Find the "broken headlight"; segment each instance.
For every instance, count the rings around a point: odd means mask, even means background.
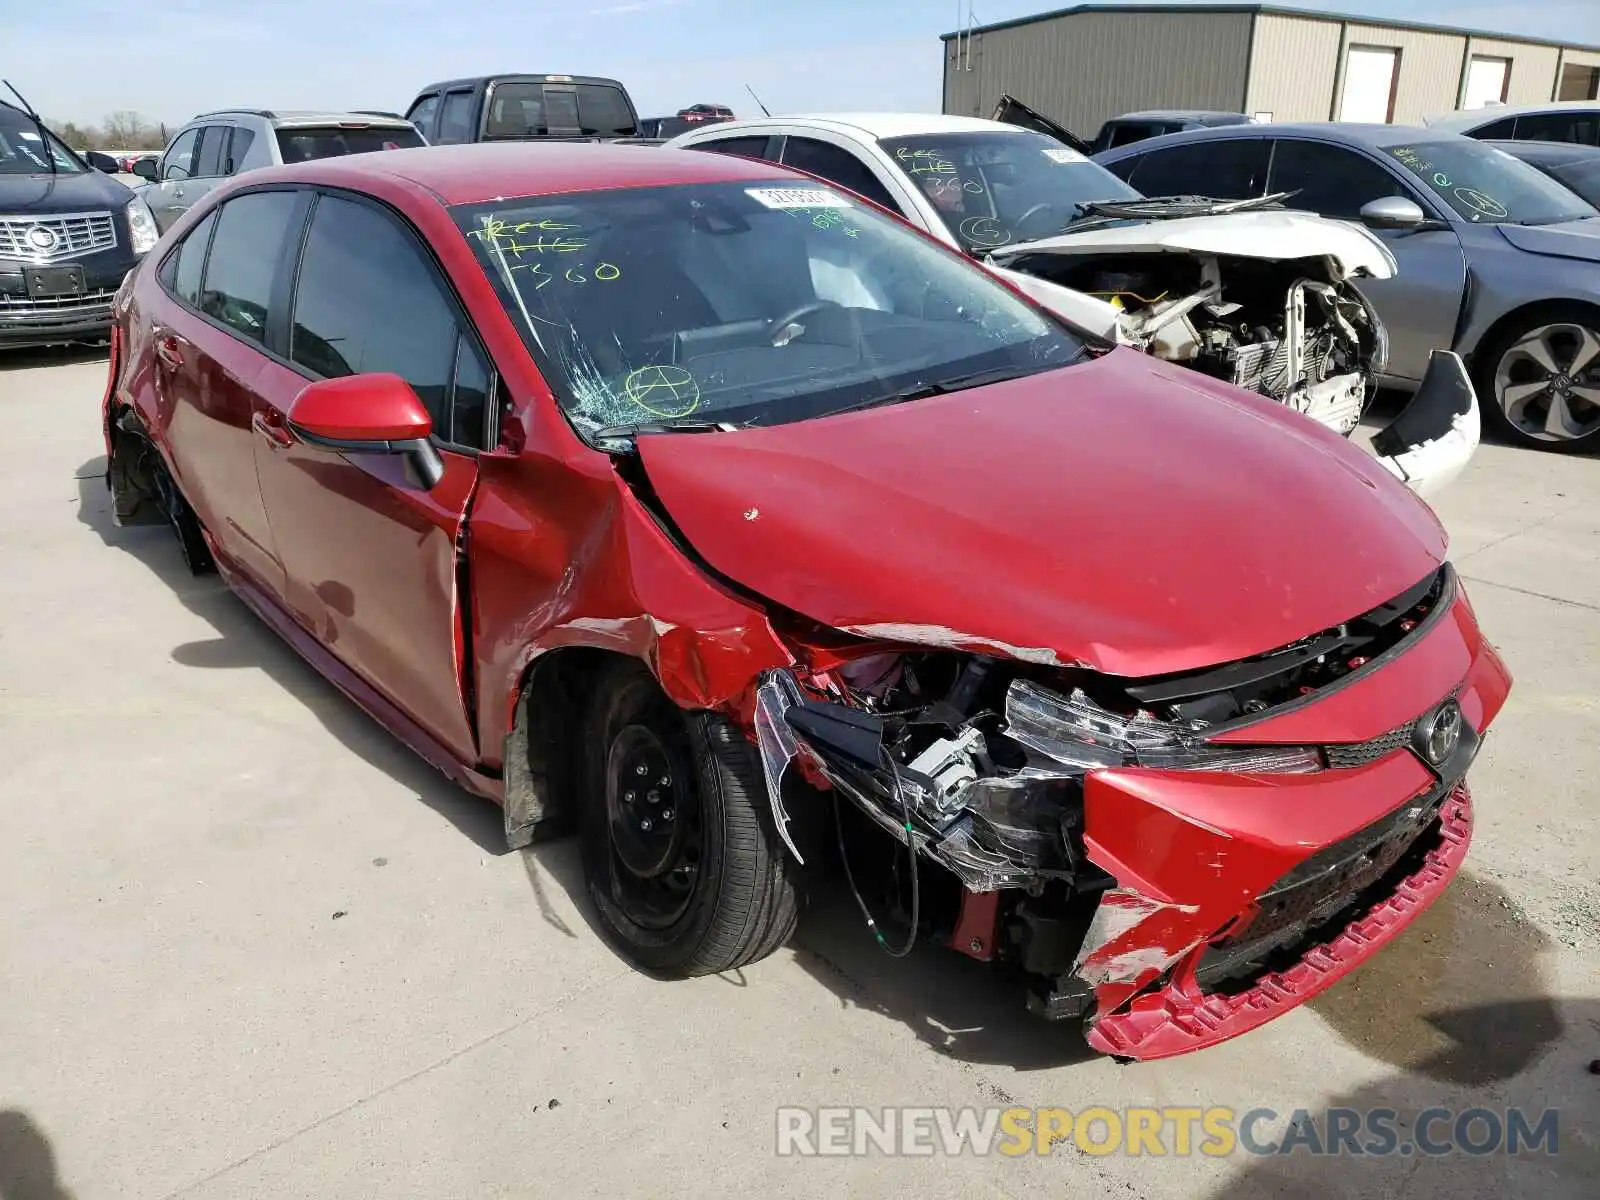
[[[1320,755],[1314,748],[1287,746],[1237,747],[1205,743],[1198,731],[1159,720],[1144,711],[1127,718],[1099,706],[1079,688],[1066,697],[1020,679],[1012,682],[1007,691],[1005,709],[1008,737],[1055,762],[1085,772],[1098,768],[1132,766],[1192,771],[1223,771],[1239,773],[1309,773],[1321,769]]]

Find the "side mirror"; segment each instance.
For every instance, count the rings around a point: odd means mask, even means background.
[[[159,160],[152,158],[142,158],[134,161],[131,167],[131,173],[140,178],[153,183],[158,179],[159,171]]]
[[[430,490],[443,479],[444,463],[429,438],[432,432],[432,418],[413,389],[399,376],[388,373],[369,373],[312,382],[292,400],[287,415],[290,429],[307,443],[349,453],[404,455],[414,466],[420,484]]]
[[[1420,206],[1412,200],[1399,196],[1389,196],[1370,201],[1359,210],[1360,219],[1367,227],[1377,230],[1417,230],[1428,222],[1426,215]]]
[[[89,151],[85,153],[84,158],[91,167],[103,173],[114,175],[119,173],[119,164],[113,156],[97,151]]]

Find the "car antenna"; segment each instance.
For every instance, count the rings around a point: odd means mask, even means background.
[[[746,84],[746,89],[751,95],[765,116],[770,118],[771,114],[750,85]]]
[[[50,141],[50,136],[40,116],[9,80],[0,80],[4,85],[19,101],[23,110],[33,121],[40,135],[43,153],[52,175],[56,175],[58,171]]]

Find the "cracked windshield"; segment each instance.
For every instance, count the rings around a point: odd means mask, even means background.
[[[454,209],[459,225],[580,433],[638,427],[775,424],[1013,378],[1067,365],[1078,357],[1084,343],[978,269],[839,192],[817,184],[744,182],[652,188],[499,201]]]

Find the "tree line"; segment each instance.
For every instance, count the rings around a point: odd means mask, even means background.
[[[72,121],[60,122],[45,120],[47,127],[74,149],[143,150],[163,150],[168,142],[168,128],[162,123],[150,121],[134,110],[119,110],[105,116],[99,125],[80,125]]]

